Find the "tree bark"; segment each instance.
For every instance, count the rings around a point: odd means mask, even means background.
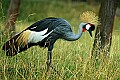
[[[114,18],[117,6],[117,1],[119,0],[103,0],[101,4],[100,10],[99,12],[99,16],[101,24],[101,25],[98,26],[96,30],[95,38],[92,51],[92,56],[96,57],[100,56],[101,52],[102,53],[106,56],[109,54],[111,45],[112,38],[112,34],[113,28]]]
[[[19,13],[20,1],[22,0],[11,0],[10,5],[8,11],[7,17],[5,25],[5,31],[7,31],[7,33],[11,35],[12,34],[15,32],[15,24],[17,17]]]

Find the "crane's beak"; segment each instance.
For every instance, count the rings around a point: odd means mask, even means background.
[[[88,31],[91,37],[92,37],[92,30],[90,28]]]

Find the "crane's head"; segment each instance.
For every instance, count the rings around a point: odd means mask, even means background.
[[[83,12],[80,16],[81,21],[85,24],[82,26],[82,32],[83,32],[87,30],[89,33],[92,38],[92,31],[94,31],[95,27],[96,26],[100,24],[98,16],[95,16],[97,15],[93,12],[91,11],[85,11],[87,12]]]
[[[92,38],[92,31],[94,31],[95,27],[93,24],[89,23],[85,24],[82,28],[82,32],[85,32],[87,30]]]

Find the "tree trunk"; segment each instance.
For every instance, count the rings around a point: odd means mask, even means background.
[[[99,16],[101,24],[101,25],[98,26],[96,31],[95,38],[92,51],[92,55],[93,57],[97,57],[100,56],[101,53],[103,53],[105,57],[106,56],[109,54],[111,45],[112,38],[112,34],[113,28],[114,18],[117,6],[117,0],[103,0],[101,4],[100,10],[99,12]]]
[[[19,13],[20,1],[22,0],[11,0],[10,5],[8,11],[6,22],[5,26],[5,30],[8,34],[12,35],[15,31],[15,24],[17,17]]]

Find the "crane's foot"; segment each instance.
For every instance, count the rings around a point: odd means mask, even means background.
[[[58,70],[57,71],[53,64],[48,61],[46,62],[47,66],[47,71],[48,75],[50,75],[50,71],[49,73],[50,67],[58,74],[58,76],[64,80],[65,80],[62,76]]]

